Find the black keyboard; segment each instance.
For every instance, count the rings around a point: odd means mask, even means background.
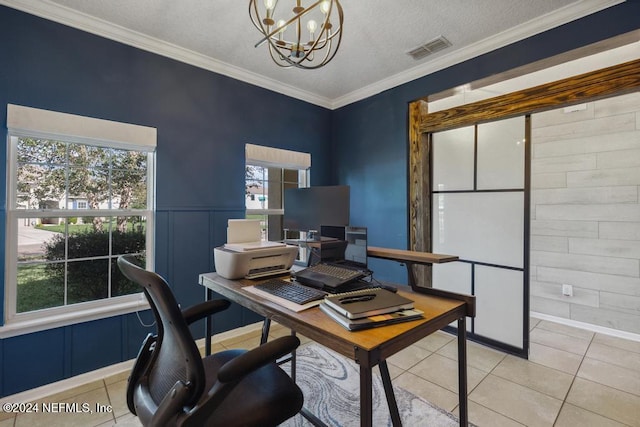
[[[292,302],[302,305],[314,301],[323,299],[326,293],[321,290],[290,282],[280,279],[274,278],[255,285],[255,288],[285,299]]]

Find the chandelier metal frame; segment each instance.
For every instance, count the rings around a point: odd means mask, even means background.
[[[318,0],[308,7],[303,7],[300,0],[264,0],[263,13],[258,6],[258,0],[249,0],[249,14],[252,22],[264,37],[255,44],[256,48],[268,42],[270,56],[277,65],[285,68],[294,67],[304,69],[317,69],[327,64],[336,55],[342,39],[343,17],[343,10],[339,0]],[[304,25],[302,21],[305,16],[312,15],[325,17],[319,25],[314,19],[307,22],[306,29],[310,32],[308,41],[303,40]],[[284,10],[277,7],[283,3],[296,5],[290,10],[293,16],[277,20],[273,18],[278,16]],[[290,39],[284,37],[292,32],[286,32],[289,27],[293,28],[294,38]],[[314,30],[319,30],[317,37]]]

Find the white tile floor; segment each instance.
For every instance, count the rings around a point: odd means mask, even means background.
[[[470,420],[478,426],[551,426],[564,427],[587,426],[640,426],[640,342],[624,340],[546,321],[532,319],[530,359],[525,360],[473,343],[468,344],[468,380]],[[438,332],[401,352],[388,360],[394,383],[449,411],[457,412],[457,354],[455,336]],[[88,403],[92,409],[98,405],[111,405],[114,411],[89,414],[35,414],[13,415],[0,412],[0,427],[19,426],[83,426],[87,427],[121,425],[139,426],[137,419],[127,412],[125,400],[127,372],[47,397],[43,402]],[[216,342],[213,351],[225,348],[251,348],[259,343],[259,330]],[[274,327],[273,336],[289,333],[283,328]]]

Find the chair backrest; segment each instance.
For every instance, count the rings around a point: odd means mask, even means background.
[[[196,404],[203,392],[205,385],[204,369],[201,356],[176,300],[167,282],[158,274],[146,270],[134,264],[135,258],[131,256],[120,256],[117,261],[119,268],[127,278],[142,286],[153,311],[157,325],[157,339],[149,363],[142,367],[143,371],[138,378],[133,378],[139,383],[135,385],[133,399],[136,404],[136,413],[141,418],[150,417],[163,400],[172,390],[177,382],[182,382],[187,391],[179,396],[182,401],[176,406],[181,412]],[[177,412],[174,416],[180,416]]]

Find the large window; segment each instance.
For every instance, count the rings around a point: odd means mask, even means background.
[[[245,193],[246,219],[261,219],[264,240],[278,241],[290,236],[286,236],[283,227],[284,204],[285,190],[290,188],[307,187],[309,179],[310,154],[246,144]]]
[[[7,238],[5,290],[5,324],[38,320],[45,321],[53,316],[71,316],[140,301],[140,288],[122,276],[116,264],[117,256],[124,254],[136,254],[143,265],[152,266],[154,158],[155,138],[152,144],[125,143],[51,132],[47,127],[47,115],[60,113],[43,112],[42,121],[43,130],[37,130],[38,120],[32,120],[27,129],[10,124],[20,124],[20,119],[9,120],[8,160],[9,164],[7,215]],[[96,124],[95,119],[72,117],[90,124]],[[108,127],[112,122],[98,121]],[[38,113],[44,110],[28,109]]]

